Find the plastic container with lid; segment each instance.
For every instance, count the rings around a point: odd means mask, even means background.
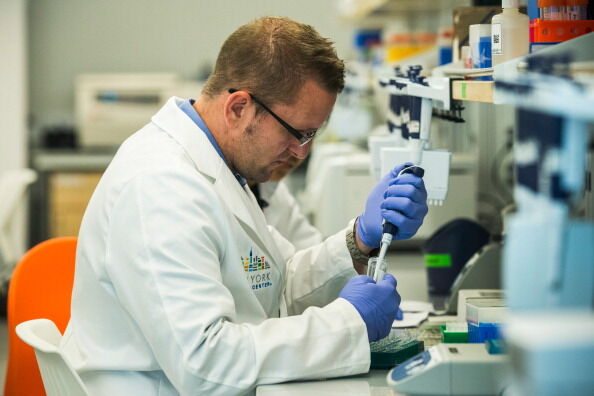
[[[566,4],[567,0],[538,0],[538,7],[540,10],[540,19],[545,20],[562,20],[566,19],[565,14]],[[586,5],[588,1],[586,0]]]
[[[502,0],[503,12],[492,17],[491,26],[492,60],[493,67],[506,61],[528,54],[529,50],[530,21],[528,16],[519,12],[519,0]]]

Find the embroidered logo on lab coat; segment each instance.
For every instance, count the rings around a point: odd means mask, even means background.
[[[272,284],[270,266],[267,262],[265,256],[259,256],[253,253],[253,249],[250,249],[249,256],[245,257],[241,256],[242,264],[248,280],[250,281],[252,290],[255,290],[271,286]]]

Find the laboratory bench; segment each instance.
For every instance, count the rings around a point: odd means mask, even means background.
[[[341,377],[321,380],[298,381],[279,384],[257,386],[256,396],[324,396],[328,395],[355,396],[397,396],[401,394],[394,391],[387,385],[387,376],[390,369],[372,369],[368,373],[345,377]],[[407,250],[401,251],[392,249],[386,257],[389,270],[398,280],[398,290],[403,300],[428,301],[426,271],[422,254],[417,251]],[[425,349],[436,344],[435,335],[428,331],[423,333],[419,338],[425,342]]]
[[[261,385],[256,388],[256,396],[328,396],[332,395],[353,396],[386,396],[401,395],[390,388],[387,383],[387,376],[390,370],[371,370],[367,373],[353,376],[335,378],[324,380],[316,380],[267,385]]]
[[[347,396],[397,396],[403,394],[393,391],[386,381],[391,368],[386,369],[372,369],[367,373],[349,376],[325,379],[287,382],[279,384],[261,385],[256,388],[256,396],[332,396],[336,395]],[[441,342],[441,338],[436,338],[436,334],[441,334],[436,329],[435,325],[427,322],[418,328],[403,330],[414,332],[416,339],[424,341],[426,349]]]

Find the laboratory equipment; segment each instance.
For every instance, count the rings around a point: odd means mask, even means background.
[[[469,298],[466,304],[466,320],[468,324],[468,342],[473,343],[483,343],[488,340],[493,339],[499,339],[501,326],[506,314],[506,305],[503,299],[499,298],[493,298],[489,299],[485,298]]]
[[[383,276],[387,271],[387,264],[385,260],[385,256],[394,236],[398,232],[398,228],[393,224],[384,221],[382,233],[382,238],[380,244],[380,249],[374,271],[373,275],[373,279],[377,282],[383,278]],[[401,170],[397,177],[406,173],[410,173],[422,179],[424,171],[420,166],[410,165]]]
[[[542,16],[531,21],[531,53],[536,48],[544,46],[548,44],[554,44],[571,40],[583,35],[587,35],[594,30],[594,20],[585,19],[575,19],[584,17],[583,2],[582,5],[563,7],[567,9],[568,15],[563,14],[562,18],[552,19],[547,19]],[[586,57],[586,61],[591,59],[590,52],[585,48],[574,55],[578,58],[582,58]]]
[[[399,107],[395,113],[400,115],[401,126],[395,125],[395,133],[400,133],[407,142],[405,147],[383,147],[380,151],[381,174],[385,174],[396,165],[405,162],[410,162],[425,169],[424,181],[428,194],[428,204],[433,205],[442,205],[446,197],[448,188],[448,178],[451,159],[451,153],[445,150],[433,150],[429,148],[431,120],[433,104],[446,111],[452,110],[450,98],[449,79],[442,77],[431,77],[427,78],[420,76],[421,70],[420,66],[411,66],[405,76],[397,70],[396,76],[388,79],[380,79],[380,85],[389,90],[390,94],[401,96],[395,105]]]
[[[369,258],[367,266],[367,275],[371,278],[375,280],[376,268],[376,266],[378,259],[377,255]]]
[[[382,247],[380,250],[380,254],[377,258],[377,260],[374,266],[374,270],[371,277],[376,283],[383,278],[383,276],[387,271],[387,264],[385,258],[385,253],[390,243],[385,243],[383,238],[382,241]]]
[[[594,224],[589,216],[577,217],[573,209],[584,197],[586,174],[591,174],[593,165],[586,162],[589,135],[588,124],[594,121],[594,82],[590,77],[575,81],[567,74],[569,56],[537,56],[527,57],[527,71],[507,80],[503,78],[495,83],[496,93],[502,100],[517,105],[517,137],[514,149],[516,161],[516,183],[514,191],[518,211],[509,217],[504,249],[504,282],[510,314],[503,333],[509,344],[514,366],[510,395],[594,394],[592,346],[594,342],[593,320],[594,284]],[[592,48],[594,36],[590,35],[588,48]]]
[[[442,295],[449,294],[452,285],[457,276],[468,261],[478,250],[489,242],[490,234],[484,227],[472,220],[463,218],[450,221],[442,226],[423,244],[422,249],[424,254],[428,277],[428,290],[430,295]]]
[[[586,20],[588,11],[588,0],[567,0],[566,11],[566,19],[571,20]]]
[[[565,6],[566,0],[538,0],[538,6],[540,13],[540,19],[545,20],[561,20],[565,19]]]
[[[588,132],[587,125],[588,120],[594,120],[594,89],[566,78],[540,73],[533,70],[553,70],[553,64],[563,62],[563,58],[548,58],[535,56],[529,59],[529,72],[524,73],[515,80],[496,82],[496,88],[506,101],[516,104],[519,108],[517,115],[518,134],[515,146],[517,183],[514,192],[518,211],[509,217],[504,256],[504,279],[508,296],[510,309],[514,311],[531,310],[558,309],[566,307],[592,309],[594,298],[594,243],[594,223],[572,218],[570,208],[582,196],[584,189]]]
[[[389,96],[387,116],[387,126],[384,133],[370,136],[368,141],[371,154],[371,164],[372,174],[377,179],[400,163],[411,162],[425,169],[424,181],[428,196],[428,203],[433,206],[425,218],[423,224],[412,239],[401,244],[416,244],[428,238],[445,223],[459,217],[476,218],[477,204],[475,197],[477,187],[475,159],[472,155],[457,154],[454,158],[449,151],[430,148],[431,122],[432,116],[456,123],[462,122],[460,102],[451,101],[450,79],[440,76],[422,77],[420,67],[409,67],[405,75],[400,68],[396,68],[394,77],[380,79],[379,84]],[[450,193],[453,199],[444,200]]]
[[[436,310],[444,309],[448,314],[455,314],[459,305],[459,300],[460,292],[469,289],[498,289],[502,286],[501,279],[502,244],[499,242],[491,242],[483,247],[469,259],[460,272],[451,287],[448,295],[445,299],[441,300],[443,306],[439,305],[440,299],[432,297]]]
[[[492,298],[502,299],[504,298],[504,294],[503,290],[493,289],[468,289],[464,290],[460,290],[458,293],[457,316],[459,321],[466,321],[466,310],[467,302],[471,299],[475,300],[480,299],[494,299]],[[454,313],[456,311],[454,308]]]
[[[443,311],[453,315],[458,311],[458,294],[466,289],[497,289],[501,287],[501,243],[496,241],[489,242],[490,235],[482,226],[468,219],[458,219],[444,225],[429,238],[422,247],[427,268],[429,291],[429,297],[436,311]]]
[[[519,12],[519,0],[502,0],[503,12],[492,17],[491,24],[492,58],[492,65],[495,66],[506,61],[528,54],[529,48],[529,26],[530,22],[528,16]]]
[[[594,394],[594,316],[591,312],[570,310],[565,312],[551,312],[525,313],[508,318],[504,331],[506,346],[512,359],[514,382],[509,386],[506,396],[523,396],[527,395],[550,396],[566,395],[577,396],[590,396]]]
[[[75,110],[77,125],[79,131],[78,142],[81,147],[117,147],[129,136],[145,125],[167,100],[168,96],[178,83],[178,75],[171,73],[131,73],[129,74],[82,74],[77,77],[75,83]]]
[[[387,369],[399,364],[420,353],[424,350],[424,345],[423,341],[418,341],[415,334],[402,331],[396,331],[395,334],[391,334],[387,337],[381,340],[370,343],[371,360],[370,369]]]
[[[442,343],[468,343],[468,322],[449,322],[444,325],[441,325]]]
[[[507,356],[502,354],[490,354],[484,344],[438,344],[408,360],[391,370],[387,378],[388,384],[398,392],[410,395],[454,395],[458,396],[467,395],[499,395],[504,388],[503,378],[506,371]]]

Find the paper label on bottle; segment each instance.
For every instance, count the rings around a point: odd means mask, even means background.
[[[491,47],[492,54],[499,55],[503,55],[502,44],[502,31],[501,24],[492,24],[491,29],[491,35],[492,49]]]

